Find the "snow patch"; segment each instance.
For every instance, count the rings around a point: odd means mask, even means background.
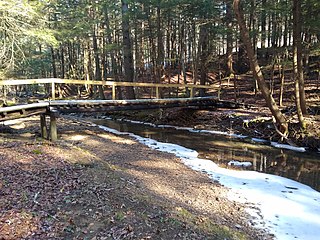
[[[275,142],[270,142],[266,140],[257,138],[249,138],[248,136],[239,134],[235,134],[227,132],[218,131],[214,130],[196,129],[188,127],[181,127],[170,125],[158,125],[151,123],[144,122],[131,120],[124,119],[123,121],[151,126],[153,127],[166,128],[173,128],[179,130],[183,130],[196,133],[206,133],[211,134],[228,136],[230,137],[242,139],[248,138],[255,142],[262,143],[270,143],[270,145],[274,147],[279,148],[290,150],[298,152],[307,152],[306,148],[302,147],[296,147],[286,144],[282,144]],[[320,153],[320,149],[318,149],[319,151]]]
[[[230,166],[244,167],[248,167],[252,166],[252,163],[250,162],[242,162],[231,160],[233,161],[229,161],[228,164]]]
[[[254,208],[248,208],[248,212],[253,216],[254,227],[267,229],[278,239],[284,240],[299,239],[318,240],[320,235],[320,193],[305,185],[292,180],[277,176],[251,171],[237,171],[221,168],[212,161],[198,158],[198,152],[175,144],[158,142],[158,141],[138,136],[134,134],[121,132],[104,126],[97,126],[100,128],[111,133],[119,135],[128,135],[134,138],[141,143],[160,151],[172,153],[181,158],[184,164],[195,170],[207,173],[211,179],[219,181],[223,185],[230,188],[229,199],[245,203],[249,206],[254,206]]]
[[[297,147],[285,144],[281,144],[276,142],[271,142],[271,146],[278,148],[286,149],[299,152],[306,152],[306,148],[302,147]]]

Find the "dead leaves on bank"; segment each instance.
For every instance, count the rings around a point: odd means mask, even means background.
[[[178,203],[147,189],[145,182],[156,184],[165,184],[147,176],[156,173],[155,171],[146,172],[147,166],[143,164],[141,170],[129,162],[136,161],[136,154],[140,155],[145,148],[140,149],[135,146],[129,145],[122,146],[87,130],[87,126],[79,124],[73,124],[73,131],[87,136],[86,141],[68,141],[67,136],[55,144],[44,141],[31,140],[23,142],[14,140],[10,142],[0,143],[0,239],[86,239],[90,240],[127,239],[214,239],[215,233],[199,226],[203,225],[207,226],[209,221],[205,218],[197,218],[199,212],[188,208],[194,217],[187,217],[182,213],[176,214],[174,209]],[[154,169],[159,169],[163,161],[173,160],[167,154],[150,155],[150,160],[155,164]],[[183,171],[184,167],[179,169],[179,174],[192,174],[188,179],[193,179],[193,172]],[[173,181],[174,191],[182,184]],[[222,211],[215,219],[229,213]],[[70,122],[66,122],[65,127],[69,132]],[[173,177],[178,175],[178,171],[174,167]],[[207,201],[207,195],[201,200],[204,205]],[[139,169],[141,174],[131,175]],[[252,231],[248,233],[257,236]]]
[[[122,177],[114,175],[115,170],[109,169],[105,166],[97,167],[93,164],[83,164],[71,163],[62,158],[60,152],[62,147],[57,145],[35,144],[30,144],[15,142],[0,144],[0,239],[90,239],[94,240],[111,239],[151,239],[155,236],[166,235],[170,236],[176,231],[175,227],[180,227],[168,217],[164,211],[155,206],[150,208],[143,203],[143,196],[132,196],[129,192],[134,188],[136,184]],[[75,151],[73,158],[79,157],[79,152]],[[64,146],[63,150],[67,152],[72,150]]]
[[[53,155],[44,153],[48,147],[30,144],[16,143],[7,143],[0,146],[0,239],[8,239],[52,237],[49,233],[62,231],[63,226],[59,226],[58,221],[59,215],[71,193],[80,188],[81,184],[79,177],[80,169],[70,165]]]

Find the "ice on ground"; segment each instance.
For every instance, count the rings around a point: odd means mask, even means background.
[[[237,171],[221,168],[212,161],[198,158],[198,154],[196,151],[174,144],[158,142],[152,139],[141,137],[131,133],[125,133],[103,126],[99,126],[102,130],[121,135],[126,134],[134,138],[138,141],[154,149],[161,151],[172,153],[181,158],[184,163],[191,168],[198,171],[205,172],[214,180],[218,180],[223,185],[230,188],[229,197],[232,200],[244,203],[248,205],[248,212],[255,218],[253,221],[255,227],[269,230],[278,240],[291,240],[295,239],[306,240],[318,240],[320,235],[320,193],[305,185],[289,179],[278,176],[251,171]],[[255,206],[255,208],[250,208],[250,206]]]
[[[306,152],[306,148],[302,147],[297,147],[285,144],[281,144],[276,142],[271,142],[271,146],[278,148],[286,149],[300,152]]]
[[[211,134],[228,136],[230,137],[244,139],[244,138],[248,138],[255,142],[262,143],[270,143],[270,145],[274,147],[279,148],[295,151],[300,152],[306,152],[306,148],[302,147],[297,147],[286,144],[282,144],[275,142],[269,142],[268,140],[257,138],[249,138],[249,137],[245,135],[237,134],[226,132],[213,130],[197,129],[192,128],[188,127],[181,127],[170,125],[157,125],[152,123],[137,121],[124,119],[126,120],[123,120],[132,123],[147,125],[149,126],[163,128],[173,128],[179,130],[183,130],[191,132],[200,133],[206,133]],[[318,149],[319,151],[320,153],[320,149]]]

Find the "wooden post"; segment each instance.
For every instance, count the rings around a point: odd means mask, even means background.
[[[112,100],[116,100],[116,86],[114,83],[112,86]]]
[[[160,87],[156,86],[156,98],[159,99],[160,99],[159,92],[159,88]]]
[[[55,100],[55,83],[53,80],[51,83],[52,99],[53,100]]]
[[[190,97],[193,98],[194,98],[194,88],[192,87],[190,87]]]
[[[41,114],[40,117],[40,121],[41,133],[41,137],[45,139],[49,138],[48,137],[48,135],[46,123],[46,116],[45,114]]]
[[[51,113],[50,116],[50,140],[53,141],[57,141],[58,137],[57,136],[57,124],[56,115],[53,113]]]

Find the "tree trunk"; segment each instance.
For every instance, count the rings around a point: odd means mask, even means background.
[[[267,19],[266,14],[266,0],[262,0],[262,4],[261,21],[261,48],[264,49],[266,45],[266,17]]]
[[[93,29],[93,48],[95,63],[95,80],[102,80],[101,78],[102,76],[101,71],[100,60],[100,56],[98,48],[98,43],[96,33],[96,26],[94,26]],[[103,88],[100,84],[98,87],[99,93],[99,98],[103,100],[105,99],[104,90],[103,92]]]
[[[279,100],[279,106],[282,107],[283,105],[283,99],[284,89],[285,71],[285,67],[283,64],[281,67],[280,63],[278,69],[280,76],[280,83]]]
[[[163,74],[164,70],[163,66],[164,56],[164,55],[163,36],[161,26],[161,0],[158,0],[157,11],[157,82],[159,83],[161,82],[161,78]]]
[[[125,77],[125,81],[128,82],[133,82],[134,76],[133,58],[132,53],[131,41],[130,34],[130,30],[128,14],[128,5],[127,0],[122,0],[122,25],[123,45],[123,55],[124,61],[123,59],[124,65]],[[128,99],[134,99],[135,95],[133,87],[126,87],[127,95]]]
[[[57,78],[56,62],[56,58],[54,50],[52,46],[50,48],[51,52],[52,66],[52,68],[53,78]]]
[[[201,50],[202,51],[198,51],[200,55],[200,83],[201,85],[205,85],[207,81],[207,65],[208,47],[208,35],[206,26],[202,25],[201,27],[200,25],[199,47]],[[200,89],[199,92],[200,97],[206,96],[205,95],[205,89]]]
[[[161,20],[161,0],[158,0],[157,7],[157,50],[156,69],[156,73],[157,83],[161,83],[161,81],[164,71],[164,51],[163,36]],[[161,99],[163,96],[161,87],[159,90],[160,94],[159,92]]]
[[[306,106],[304,90],[304,81],[302,65],[302,56],[301,33],[301,0],[293,0],[293,66],[294,70],[295,92],[295,97],[297,112],[298,117],[301,128],[304,129],[306,128],[306,124],[303,116],[306,112]]]
[[[290,43],[288,36],[289,30],[288,16],[285,16],[285,22],[283,37],[283,47],[287,47]]]
[[[257,52],[257,35],[255,31],[256,31],[255,27],[256,23],[256,0],[251,0],[250,3],[251,6],[250,7],[249,25],[249,31],[252,32],[252,39],[251,43],[255,53]]]
[[[60,73],[60,78],[64,79],[65,77],[65,65],[64,52],[64,48],[62,44],[60,44],[60,61],[61,59],[60,66],[61,66]]]
[[[271,94],[269,89],[266,83],[263,75],[259,65],[249,36],[249,32],[246,26],[242,11],[240,9],[240,0],[234,0],[233,5],[235,13],[236,18],[238,22],[242,39],[244,44],[245,44],[248,56],[250,62],[250,66],[254,76],[258,83],[261,92],[266,102],[266,103],[275,119],[278,126],[277,126],[279,130],[282,137],[286,137],[288,133],[288,125],[287,121],[284,116],[279,109],[274,99]]]
[[[234,73],[233,64],[233,57],[232,53],[233,47],[233,34],[232,29],[233,31],[232,16],[232,7],[231,0],[227,0],[225,1],[226,5],[226,15],[227,33],[227,48],[226,52],[227,58],[227,67],[226,76],[229,76]]]
[[[116,61],[115,50],[113,49],[110,50],[111,66],[110,73],[113,78],[118,79],[118,73],[117,69],[118,69]],[[105,20],[107,36],[106,42],[110,45],[113,44],[112,36],[111,32],[113,31],[110,28],[110,23],[108,13],[106,9],[105,12]]]
[[[196,28],[196,24],[194,20],[192,26],[193,45],[192,50],[192,54],[193,72],[193,84],[196,84],[198,80],[198,61],[197,44],[197,39]]]

